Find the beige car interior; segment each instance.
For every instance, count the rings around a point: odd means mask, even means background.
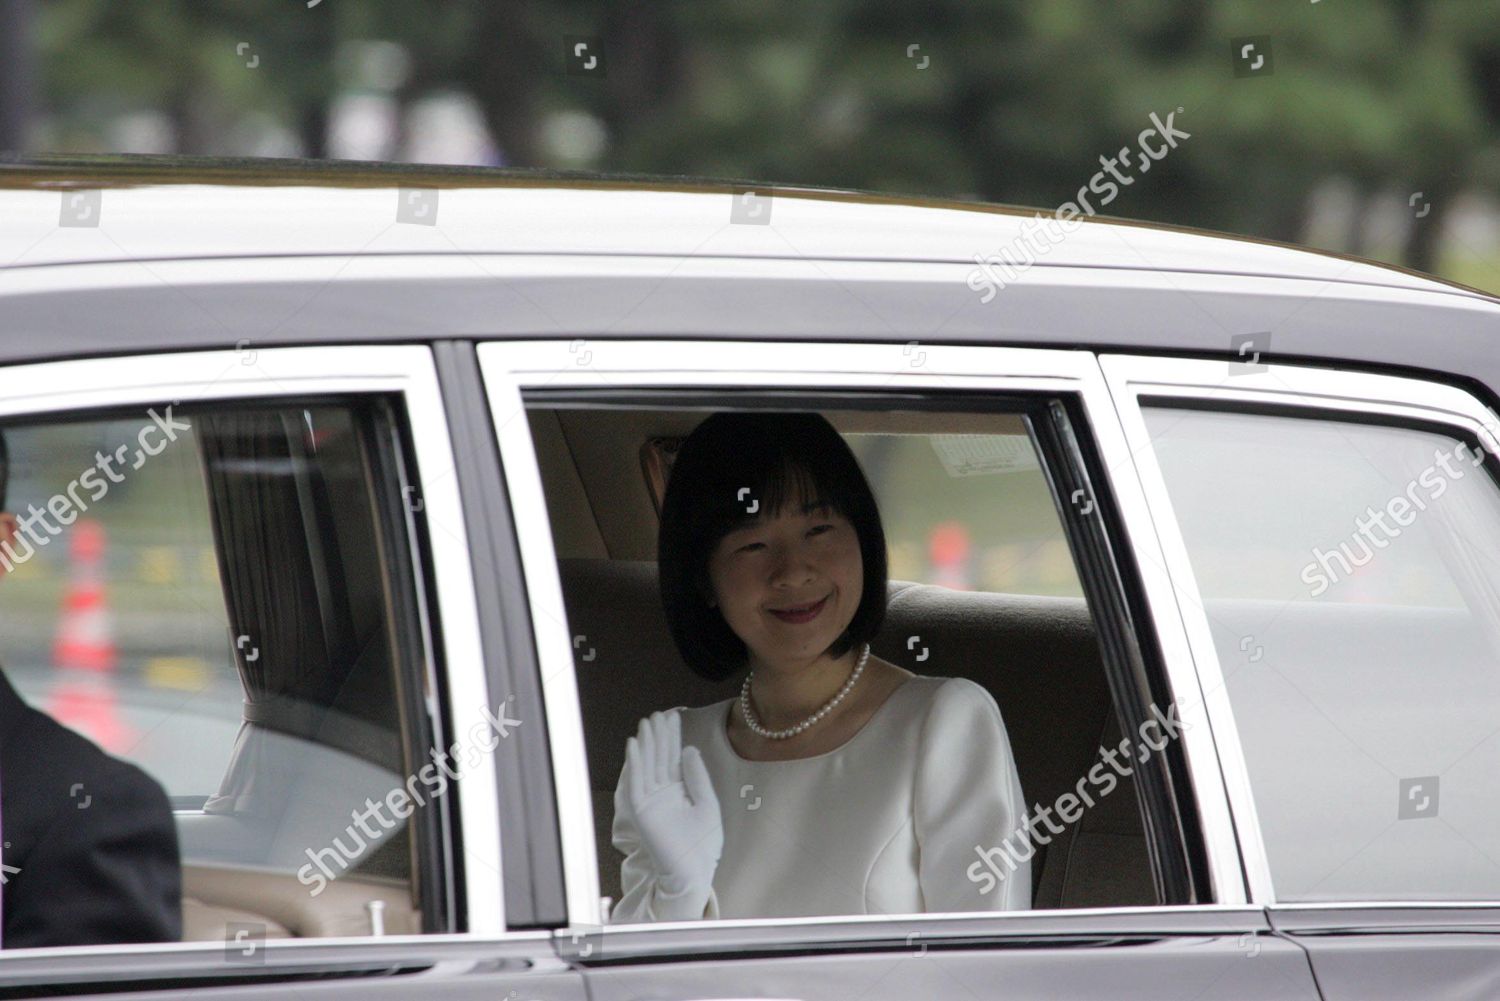
[[[559,557],[559,568],[571,632],[584,635],[594,659],[578,663],[577,678],[585,729],[602,894],[618,901],[621,855],[612,845],[613,796],[627,743],[641,717],[673,705],[705,705],[737,694],[738,679],[710,685],[687,670],[670,638],[658,596],[655,565],[656,511],[642,468],[642,446],[656,438],[684,438],[706,412],[532,408],[529,415]],[[891,580],[886,620],[872,652],[919,674],[963,675],[988,688],[1003,713],[1027,802],[1049,804],[1077,785],[1096,761],[1099,748],[1120,743],[1091,616],[1082,598],[962,591],[911,581]],[[1134,784],[1128,779],[1038,852],[1032,863],[1034,908],[1149,905],[1157,901]],[[1013,415],[831,411],[824,414],[841,432],[1025,434],[1021,419]],[[905,641],[912,634],[945,653],[940,662],[915,663]]]
[[[372,922],[378,919],[385,934],[420,934],[422,917],[411,901],[411,893],[406,881],[349,875],[330,882],[316,898],[293,874],[207,864],[183,864],[183,941],[206,940],[225,941],[229,922],[265,924],[265,938],[362,936],[372,934]]]
[[[187,812],[177,814],[183,863],[183,940],[224,940],[230,922],[265,924],[267,937],[314,937],[420,933],[422,924],[410,881],[388,874],[402,869],[391,861],[403,851],[399,833],[375,827],[376,837],[360,837],[364,844],[347,856],[348,872],[325,854],[326,864],[340,874],[320,887],[300,882],[295,874],[307,862],[306,849],[330,848],[334,836],[353,849],[356,844],[346,831],[351,812],[368,798],[378,800],[402,784],[402,776],[359,757],[319,743],[278,735],[269,735],[282,761],[295,761],[295,770],[286,776],[285,810],[271,819]],[[332,712],[340,729],[358,731],[363,743],[380,739],[379,727]]]

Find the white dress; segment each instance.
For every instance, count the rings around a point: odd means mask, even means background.
[[[713,783],[723,821],[724,845],[703,917],[712,919],[1005,910],[1030,908],[1030,864],[1025,862],[999,880],[989,877],[979,852],[1000,845],[1009,835],[1020,848],[1025,804],[1002,717],[990,693],[972,680],[916,675],[895,689],[860,730],[836,750],[784,762],[744,760],[731,746],[725,726],[735,697],[697,708],[680,707],[682,743],[699,748]],[[625,794],[627,775],[623,770],[616,790],[612,842],[625,856],[621,870],[622,896],[609,917],[614,924],[658,920],[652,903],[657,884],[651,856],[641,841]]]

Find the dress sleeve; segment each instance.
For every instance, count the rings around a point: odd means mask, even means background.
[[[667,918],[659,916],[663,911],[671,913],[671,903],[678,898],[665,893],[659,885],[651,855],[641,840],[626,790],[628,786],[628,761],[620,775],[614,797],[614,816],[612,828],[612,843],[625,857],[621,867],[621,897],[611,910],[608,921],[612,924],[651,922],[665,920],[692,920],[688,918]],[[711,888],[702,918],[718,919],[720,915],[716,892]]]
[[[1031,883],[1029,857],[1009,872],[1007,867],[986,867],[983,852],[1009,841],[1020,849],[1025,803],[1006,729],[997,705],[988,691],[968,678],[954,677],[939,685],[920,734],[913,803],[915,833],[919,849],[919,881],[927,913],[1030,909]]]

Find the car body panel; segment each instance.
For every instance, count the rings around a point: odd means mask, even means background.
[[[9,220],[0,243],[0,256],[10,267],[89,262],[281,256],[346,256],[414,253],[606,255],[910,261],[974,264],[975,257],[1007,250],[1044,268],[1096,268],[1273,276],[1432,290],[1455,287],[1411,272],[1269,242],[1100,217],[1072,221],[1073,230],[1043,242],[1036,238],[1039,214],[1033,210],[780,186],[675,183],[632,185],[513,177],[495,170],[487,187],[415,177],[383,187],[346,187],[326,182],[256,187],[193,182],[45,186],[15,171],[0,173],[0,199]],[[81,191],[107,189],[96,224],[58,228],[61,201]],[[765,220],[732,221],[733,200],[748,191],[765,203]],[[408,222],[398,222],[398,203],[410,202]]]
[[[102,991],[146,998],[203,997],[223,993],[243,999],[281,999],[291,995],[310,998],[437,998],[467,1001],[514,994],[568,1001],[583,1001],[587,996],[581,976],[553,954],[545,932],[508,935],[502,939],[451,935],[393,936],[374,942],[368,938],[300,940],[279,944],[275,954],[229,958],[224,944],[204,942],[166,948],[143,946],[35,949],[0,957],[0,989],[21,997],[33,985],[55,997],[59,986],[77,990],[80,997],[98,997]]]
[[[1188,354],[1230,358],[1236,335],[1267,334],[1266,356],[1323,365],[1436,373],[1450,380],[1478,379],[1493,401],[1500,386],[1500,303],[1468,295],[1281,279],[1089,269],[1034,269],[988,304],[964,285],[967,268],[958,264],[721,259],[427,256],[195,261],[64,266],[0,271],[0,294],[13,335],[0,342],[0,362],[143,351],[452,338],[679,338],[862,341],[1005,345]]]
[[[876,1001],[900,1001],[913,997],[971,998],[1226,999],[1312,999],[1320,997],[1302,949],[1271,933],[1260,910],[1163,908],[1129,915],[1081,912],[1018,915],[1002,933],[987,919],[936,918],[916,921],[873,935],[858,922],[828,924],[790,946],[778,929],[765,929],[761,936],[680,921],[648,932],[604,931],[597,952],[582,961],[592,998],[614,1001],[664,995],[687,998],[724,997],[726,989],[725,950],[737,952],[730,983],[751,985],[758,996],[828,1001],[855,996]],[[657,960],[610,963],[613,955],[640,956],[643,949]]]
[[[1443,905],[1372,904],[1343,906],[1282,906],[1270,912],[1273,927],[1308,951],[1316,970],[1325,1001],[1394,1001],[1416,997],[1460,1001],[1479,1001],[1500,995],[1500,904],[1478,907]]]

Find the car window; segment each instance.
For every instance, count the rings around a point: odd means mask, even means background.
[[[9,422],[2,428],[10,472],[4,508],[20,516],[15,536],[0,544],[0,605],[11,625],[0,639],[2,672],[27,704],[143,774],[123,772],[140,792],[133,798],[80,781],[71,789],[80,816],[106,826],[125,810],[149,811],[155,788],[165,793],[181,865],[181,939],[228,941],[419,932],[443,927],[421,873],[444,848],[426,833],[452,773],[412,750],[431,739],[421,693],[419,618],[406,517],[411,508],[399,469],[399,410],[391,399],[372,397],[279,403],[160,404],[141,413]],[[6,915],[42,887],[26,877],[41,856],[6,842],[5,863],[21,869],[7,881]],[[25,824],[9,801],[2,817],[7,840]]]
[[[696,746],[708,766],[722,821],[723,847],[711,879],[715,901],[691,916],[704,918],[1153,905],[1159,902],[1129,758],[1144,748],[1134,733],[1126,756],[1097,640],[1097,631],[1035,440],[1021,414],[828,409],[802,415],[827,422],[855,461],[878,507],[889,572],[885,617],[870,653],[910,674],[848,742],[803,760],[748,760],[729,735],[729,713],[737,711],[744,670],[714,679],[690,668],[668,620],[660,559],[663,493],[682,467],[682,449],[713,408],[596,407],[581,400],[574,406],[536,401],[526,407],[556,547],[585,732],[600,883],[613,923],[667,919],[647,886],[665,868],[638,818],[628,784],[642,721],[658,711],[681,709],[679,747]],[[878,763],[890,752],[898,759],[869,787],[853,776],[836,801],[820,802],[823,837],[846,844],[843,856],[811,840],[800,825],[817,770],[838,756]],[[961,806],[993,800],[1011,767],[1021,786],[1016,831],[983,825],[996,817]],[[749,888],[755,871],[799,865],[805,874],[795,902],[767,899]],[[936,790],[963,773],[976,783],[967,794],[950,787],[948,844],[932,828]],[[758,535],[743,529],[724,550],[755,554],[793,537]],[[901,755],[918,747],[933,753],[927,772],[915,774]],[[936,704],[950,709],[920,742],[925,711]],[[896,804],[909,779],[931,799]],[[1005,904],[1006,879],[1028,879],[1025,893]],[[991,710],[1004,733],[1000,743],[985,740]],[[826,530],[812,519],[808,539]]]
[[[1500,768],[1500,555],[1500,490],[1472,444],[1441,427],[1396,425],[1298,415],[1147,406],[1142,408],[1209,621],[1244,754],[1278,901],[1500,899],[1500,816],[1494,776]]]

